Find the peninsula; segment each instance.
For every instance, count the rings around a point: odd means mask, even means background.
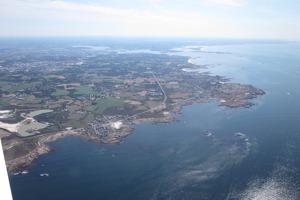
[[[175,120],[173,114],[179,112],[182,106],[198,103],[209,102],[219,102],[220,106],[226,106],[231,108],[248,107],[256,105],[250,100],[266,93],[251,85],[230,82],[226,77],[214,76],[204,72],[191,72],[182,69],[200,69],[206,67],[192,64],[189,57],[171,55],[167,53],[121,52],[117,49],[109,48],[92,48],[88,46],[53,45],[48,43],[42,47],[35,45],[23,47],[17,46],[1,47],[0,56],[0,135],[2,139],[8,170],[12,172],[21,170],[29,166],[34,159],[40,155],[52,151],[46,143],[70,135],[83,137],[88,140],[104,143],[120,143],[125,137],[133,132],[135,124],[148,123],[168,123]]]

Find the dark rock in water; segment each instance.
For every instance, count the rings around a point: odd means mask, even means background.
[[[50,175],[47,173],[43,173],[39,175],[42,177],[48,177]]]
[[[241,138],[245,138],[246,136],[246,135],[240,132],[236,132],[238,133],[234,133],[234,136]]]
[[[201,134],[206,137],[208,137],[212,136],[212,133],[211,132],[208,132]]]

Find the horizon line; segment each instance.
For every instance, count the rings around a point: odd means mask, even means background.
[[[35,39],[42,38],[92,38],[147,38],[151,38],[156,39],[154,38],[161,39],[163,38],[168,39],[212,39],[221,40],[219,39],[226,40],[246,40],[265,41],[271,41],[292,42],[300,42],[300,40],[281,39],[279,38],[254,38],[256,37],[250,38],[246,38],[240,37],[236,38],[232,37],[219,37],[211,36],[213,37],[203,36],[168,36],[160,35],[162,36],[154,35],[156,36],[142,35],[15,35],[11,36],[7,35],[0,35],[0,39],[5,39],[9,38],[13,39],[17,38],[19,39],[24,38],[22,39],[28,38],[32,39],[37,38]]]

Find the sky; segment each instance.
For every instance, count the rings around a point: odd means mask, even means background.
[[[269,39],[279,39],[295,41],[300,41],[300,0],[254,0],[54,0],[0,0],[0,36],[128,36],[183,37],[240,38]]]

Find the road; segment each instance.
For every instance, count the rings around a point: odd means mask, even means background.
[[[163,103],[165,103],[167,99],[167,96],[165,92],[160,83],[156,77],[154,73],[151,72],[151,73],[159,86],[162,91],[162,92],[164,95],[164,99]]]
[[[163,88],[153,72],[150,72],[159,86],[164,96],[164,98],[163,102],[159,105],[155,107],[145,111],[138,113],[128,117],[129,118],[124,119],[126,120],[130,119],[142,114],[153,111],[159,108],[163,105],[164,105],[167,100],[167,96]]]

